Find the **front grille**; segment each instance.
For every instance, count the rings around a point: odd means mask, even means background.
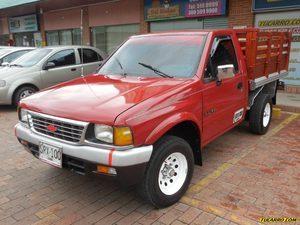
[[[33,130],[39,133],[69,142],[78,143],[82,140],[82,135],[83,137],[85,127],[82,125],[73,124],[69,122],[65,122],[65,121],[52,118],[40,115],[32,114],[30,114],[30,125]],[[48,129],[48,125],[56,127],[56,131],[51,131]]]

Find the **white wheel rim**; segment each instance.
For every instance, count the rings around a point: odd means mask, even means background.
[[[33,94],[33,91],[29,90],[27,90],[23,91],[20,95],[20,99],[22,99],[29,96]]]
[[[188,165],[186,157],[181,153],[177,152],[175,152],[168,156],[163,163],[159,171],[159,175],[158,180],[159,187],[163,194],[168,195],[172,195],[176,193],[180,190],[184,183],[186,179],[188,170]]]
[[[270,120],[271,112],[271,108],[270,103],[267,103],[264,110],[263,117],[263,126],[266,127],[268,126]]]

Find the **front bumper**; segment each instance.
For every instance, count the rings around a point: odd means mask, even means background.
[[[38,147],[41,142],[45,143],[62,148],[63,154],[63,159],[73,159],[81,162],[85,165],[88,165],[87,168],[93,168],[97,165],[104,165],[116,168],[117,171],[117,175],[120,179],[121,174],[125,175],[122,179],[126,177],[126,173],[130,171],[131,176],[133,176],[132,172],[134,171],[138,174],[135,174],[136,180],[142,178],[147,162],[149,161],[153,150],[153,145],[133,148],[127,150],[103,149],[96,147],[85,145],[74,145],[54,140],[50,137],[46,137],[38,134],[34,132],[30,129],[22,124],[18,123],[15,127],[15,134],[19,141],[34,155],[38,158]],[[132,181],[128,183],[132,183],[138,182],[136,181]],[[129,182],[125,181],[123,182],[127,183]],[[23,144],[26,142],[26,145]]]

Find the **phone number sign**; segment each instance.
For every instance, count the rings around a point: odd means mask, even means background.
[[[215,16],[220,15],[218,16],[225,15],[226,13],[226,0],[189,0],[185,7],[185,17],[191,18],[194,17],[200,17]]]

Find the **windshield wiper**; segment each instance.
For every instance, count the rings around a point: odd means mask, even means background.
[[[9,64],[9,67],[24,67],[22,65],[18,64]]]
[[[117,57],[113,58],[115,59],[122,71],[122,75],[125,77],[127,74],[124,69],[120,61]]]
[[[141,62],[140,62],[137,64],[144,66],[144,67],[149,69],[153,71],[157,74],[165,78],[172,78],[174,77],[167,74],[152,66]]]

